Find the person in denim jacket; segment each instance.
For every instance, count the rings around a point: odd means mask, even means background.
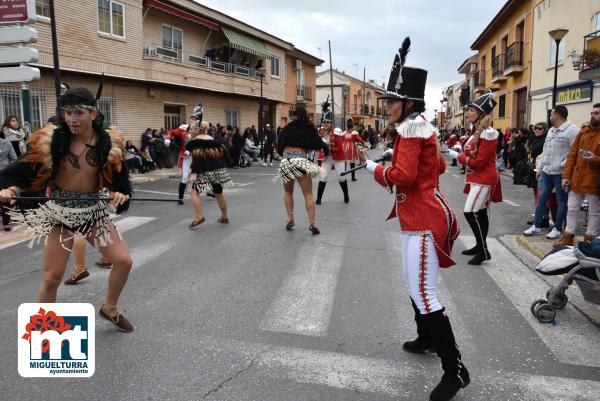
[[[540,168],[536,174],[539,188],[539,197],[535,211],[534,224],[522,233],[527,236],[535,235],[541,233],[541,226],[545,208],[544,206],[553,189],[555,190],[558,204],[556,220],[552,229],[545,237],[549,239],[556,239],[560,237],[562,231],[567,209],[567,192],[561,187],[562,175],[570,149],[579,131],[578,127],[567,119],[569,110],[564,106],[560,105],[553,108],[551,114],[552,127],[548,132],[540,159]]]

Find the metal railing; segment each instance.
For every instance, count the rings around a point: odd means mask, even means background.
[[[572,56],[574,69],[579,71],[584,70],[600,67],[600,31],[596,31],[584,36],[584,49],[582,55],[574,54]],[[590,42],[595,42],[594,48],[589,48]]]
[[[497,77],[501,77],[504,76],[504,55],[502,54],[498,54],[492,61],[492,76],[493,78]]]
[[[515,66],[523,66],[523,46],[524,46],[523,42],[515,42],[506,48],[506,52],[505,65],[504,69],[508,69]]]
[[[204,69],[218,72],[228,74],[256,79],[261,79],[257,73],[256,69],[242,65],[214,60],[204,56],[196,55],[176,49],[171,49],[163,47],[154,43],[148,43],[144,45],[143,55],[144,57],[175,62]]]
[[[478,70],[480,71],[476,71],[473,73],[474,85],[475,90],[480,89],[485,87],[485,70]]]
[[[302,101],[306,100],[311,102],[313,98],[312,93],[312,88],[307,86],[298,86],[297,89],[297,99],[298,101]]]

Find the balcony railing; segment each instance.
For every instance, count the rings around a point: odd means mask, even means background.
[[[233,75],[246,77],[254,79],[261,79],[254,68],[236,64],[213,60],[205,56],[195,55],[180,50],[165,48],[153,43],[149,43],[144,46],[143,57],[159,59],[179,63],[186,65]]]
[[[479,90],[483,90],[485,87],[485,70],[479,70],[481,71],[476,71],[473,73],[474,83],[474,87],[475,91]]]
[[[505,65],[504,69],[506,70],[515,67],[519,66],[523,66],[523,42],[516,42],[507,47],[506,52]]]
[[[573,61],[573,65],[576,70],[582,71],[600,67],[600,31],[597,31],[584,36],[584,49],[582,55],[574,54],[572,55]]]
[[[313,97],[312,96],[312,88],[307,86],[300,86],[298,87],[297,88],[297,100],[300,101],[312,101]]]
[[[505,55],[501,54],[495,57],[492,61],[492,81],[498,80],[504,78],[504,67],[505,65],[504,60],[504,56]]]
[[[381,107],[377,107],[377,116],[382,116],[382,109]]]
[[[375,108],[374,106],[370,106],[370,115],[375,115]]]

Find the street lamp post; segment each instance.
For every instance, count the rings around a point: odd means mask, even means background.
[[[555,62],[554,71],[554,79],[552,97],[552,108],[554,108],[556,104],[557,75],[558,71],[559,50],[559,46],[561,41],[568,32],[567,29],[558,28],[548,32],[550,36],[555,42],[556,44]]]

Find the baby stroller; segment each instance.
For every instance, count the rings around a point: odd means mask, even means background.
[[[580,289],[583,297],[586,301],[596,304],[600,304],[600,240],[579,242],[577,247],[563,246],[556,247],[541,260],[536,269],[540,273],[546,275],[557,275],[564,274],[562,280],[555,286],[549,289],[546,294],[546,300],[540,298],[531,304],[531,312],[541,323],[552,323],[556,317],[557,311],[564,309],[568,302],[568,298],[565,293],[569,286],[575,281]]]

